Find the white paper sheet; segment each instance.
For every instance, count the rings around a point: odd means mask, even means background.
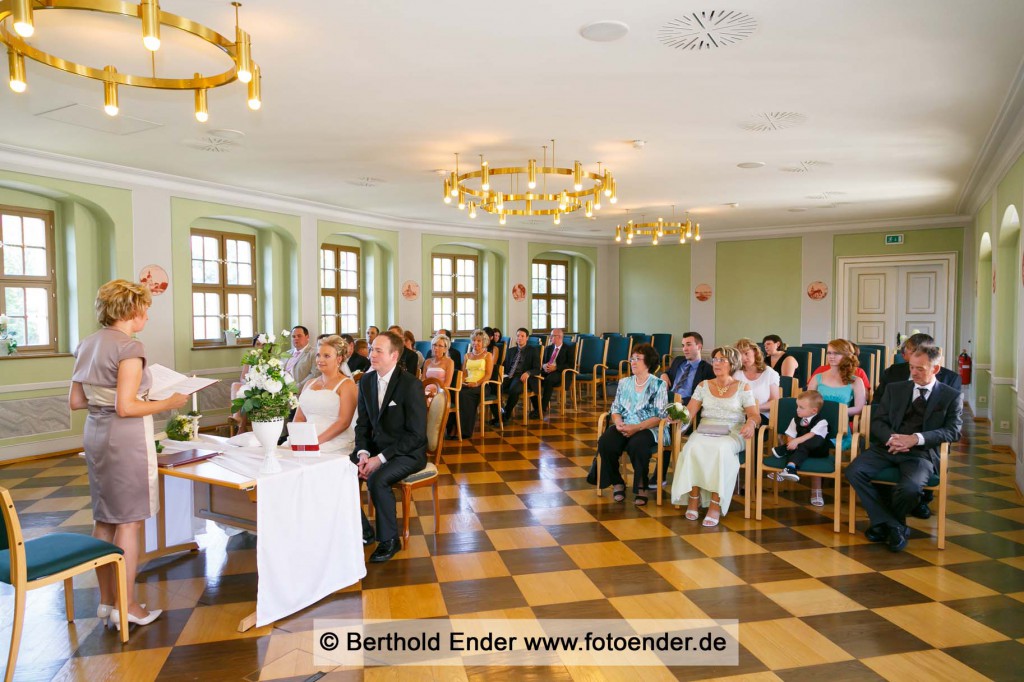
[[[198,377],[188,377],[184,375],[159,364],[151,364],[149,368],[152,383],[147,397],[152,400],[163,400],[176,393],[190,395],[211,385],[218,383],[218,380]]]

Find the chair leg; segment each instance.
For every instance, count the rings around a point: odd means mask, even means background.
[[[409,527],[410,522],[409,517],[411,506],[411,500],[412,490],[411,486],[406,485],[402,485],[402,498],[403,520],[402,548],[406,550],[410,534]]]
[[[486,421],[485,417],[487,404],[485,400],[485,396],[483,394],[484,389],[481,388],[480,412],[478,420],[480,428],[481,437],[484,437],[486,426]]]
[[[73,578],[69,577],[64,580],[64,590],[66,615],[68,622],[74,622],[74,605],[73,582]]]
[[[744,500],[744,519],[751,519],[751,465],[749,461],[743,467],[745,472],[744,481],[745,479]]]
[[[439,486],[436,478],[432,485],[434,512],[434,534],[437,535],[439,531]]]
[[[838,474],[835,480],[834,518],[834,533],[841,533],[841,482]]]
[[[763,460],[759,453],[757,460],[757,469],[755,474],[757,485],[757,498],[755,510],[755,519],[760,521],[762,518],[764,493],[763,488],[764,473],[763,468]]]
[[[856,534],[856,495],[851,485],[848,491],[849,497],[848,513],[849,517],[848,532],[850,534]]]
[[[462,430],[461,423],[461,418],[460,414],[457,409],[455,412],[458,440],[461,441],[463,440]]]
[[[128,605],[128,599],[127,570],[123,556],[118,556],[114,562],[118,599],[117,603],[120,605]],[[125,606],[119,609],[120,623],[121,625],[120,632],[121,643],[127,643],[129,638],[128,608]]]
[[[946,521],[947,489],[944,480],[939,485],[939,502],[937,531],[938,535],[937,540],[937,545],[940,550],[945,548]]]
[[[661,464],[661,460],[664,455],[664,451],[660,451],[657,457],[653,458],[656,468],[656,481],[657,485],[656,496],[656,502],[657,506],[661,506],[663,501],[663,468]],[[659,442],[659,449],[661,446]]]
[[[23,628],[25,612],[26,594],[26,589],[22,586],[15,586],[15,598],[10,649],[5,678],[5,682],[10,682],[13,678]]]

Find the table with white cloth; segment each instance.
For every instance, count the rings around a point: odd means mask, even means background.
[[[296,455],[284,448],[277,448],[282,471],[272,474],[259,473],[264,455],[259,447],[235,447],[224,438],[202,435],[199,440],[183,443],[164,441],[170,449],[197,448],[220,450],[225,454],[193,464],[159,469],[161,505],[159,515],[146,523],[146,544],[142,562],[171,553],[196,549],[192,527],[194,516],[258,532],[256,612],[241,620],[238,631],[264,626],[302,610],[329,595],[361,580],[366,575],[360,518],[358,469],[345,454]]]

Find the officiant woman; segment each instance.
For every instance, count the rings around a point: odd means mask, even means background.
[[[140,550],[139,544],[141,525],[158,510],[157,470],[152,414],[185,406],[188,396],[177,392],[165,400],[149,401],[145,397],[151,383],[144,346],[133,336],[145,327],[151,302],[150,290],[139,284],[119,279],[104,284],[98,291],[95,307],[101,329],[82,340],[76,351],[69,400],[71,410],[89,410],[84,429],[83,446],[87,465],[94,523],[93,537],[115,544],[124,550],[128,588],[128,604],[116,604],[116,571],[110,564],[97,569],[100,597],[97,616],[103,622],[119,622],[118,608],[127,608],[129,622],[144,625],[160,616],[161,610],[146,611],[136,600],[134,588]]]

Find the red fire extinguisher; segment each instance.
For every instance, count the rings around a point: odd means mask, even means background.
[[[964,386],[970,385],[972,376],[972,359],[964,348],[958,359],[958,368],[961,380]]]

